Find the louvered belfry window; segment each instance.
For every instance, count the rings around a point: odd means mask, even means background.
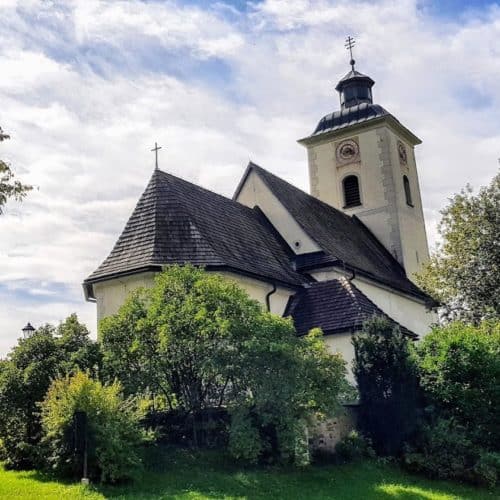
[[[345,208],[357,206],[361,205],[359,182],[357,176],[353,175],[348,175],[343,181],[343,187],[345,204]]]
[[[407,205],[413,207],[412,197],[411,193],[410,184],[408,177],[404,174],[403,179],[403,180],[405,195]]]

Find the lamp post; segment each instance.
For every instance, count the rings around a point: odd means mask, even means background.
[[[32,334],[35,330],[35,329],[31,324],[29,321],[26,326],[23,329],[22,327],[23,337],[26,338],[27,338],[32,335]]]

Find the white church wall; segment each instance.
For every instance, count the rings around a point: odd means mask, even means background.
[[[324,341],[328,348],[329,352],[334,353],[339,353],[347,364],[347,377],[348,381],[354,384],[355,382],[352,370],[352,365],[354,358],[354,349],[351,341],[353,333],[339,333],[338,334],[326,335],[324,337]]]
[[[252,299],[256,300],[265,306],[266,304],[266,295],[273,290],[273,285],[269,283],[228,272],[218,272],[223,276],[236,282],[239,286],[245,290]],[[269,300],[271,312],[274,314],[282,316],[284,313],[290,296],[294,294],[295,290],[277,286],[276,291],[269,296]]]
[[[431,327],[437,320],[437,315],[432,311],[428,310],[424,303],[401,293],[393,292],[386,288],[379,286],[360,277],[356,277],[352,281],[354,285],[368,297],[374,303],[394,320],[419,335],[420,339],[430,332]],[[330,269],[311,273],[312,276],[319,281],[323,281],[335,279],[346,275],[334,269]]]
[[[117,313],[121,305],[123,304],[130,292],[140,287],[152,287],[154,283],[154,279],[155,273],[149,272],[101,282],[93,284],[97,307],[97,320],[98,324],[103,318]],[[246,291],[250,297],[258,301],[265,306],[266,303],[266,296],[273,288],[273,284],[227,272],[218,271],[218,274],[234,281]],[[289,298],[294,292],[294,290],[278,286],[275,292],[270,296],[269,300],[272,314],[283,315]]]
[[[293,250],[297,254],[319,251],[320,247],[310,238],[269,189],[261,178],[253,170],[247,177],[237,197],[237,201],[252,208],[258,206]]]
[[[430,331],[431,327],[437,320],[437,315],[426,307],[423,303],[400,294],[392,292],[363,280],[358,279],[354,279],[353,283],[360,290],[381,309],[393,319],[410,330],[417,334],[422,338]]]
[[[120,306],[124,303],[130,292],[140,287],[149,287],[153,286],[155,273],[151,272],[147,272],[96,283],[93,285],[97,308],[97,324],[105,317],[110,316],[118,312]]]

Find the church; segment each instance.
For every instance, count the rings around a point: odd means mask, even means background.
[[[311,328],[320,327],[331,352],[340,352],[349,365],[354,357],[351,336],[360,330],[364,321],[375,314],[387,317],[412,339],[422,338],[436,320],[429,297],[414,283],[414,276],[429,257],[414,149],[422,141],[379,104],[374,104],[372,92],[374,80],[356,70],[352,59],[352,68],[336,85],[341,108],[320,119],[313,133],[297,141],[307,149],[310,186],[310,195],[252,162],[248,165],[231,200],[168,173],[156,169],[109,256],[83,283],[86,300],[96,302],[98,321],[117,312],[129,292],[140,286],[151,286],[155,275],[166,265],[191,263],[234,280],[273,314],[292,316],[298,335],[306,334]]]

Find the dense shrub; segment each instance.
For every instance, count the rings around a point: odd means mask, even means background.
[[[226,408],[206,408],[194,414],[188,414],[181,410],[149,410],[142,423],[147,427],[154,429],[159,443],[185,447],[193,447],[197,442],[199,447],[208,448],[221,449],[227,446],[230,421],[230,415]],[[193,436],[193,429],[196,433],[196,440]]]
[[[42,458],[38,452],[38,446],[41,435],[41,429],[38,405],[43,399],[52,379],[61,374],[70,373],[78,369],[97,371],[100,361],[99,347],[89,338],[89,332],[85,326],[78,322],[77,316],[73,314],[56,328],[49,325],[40,328],[31,336],[25,339],[20,339],[18,344],[14,347],[5,360],[0,362],[0,447],[1,457],[9,468],[28,468],[38,465]]]
[[[75,412],[86,412],[88,431],[88,463],[89,477],[109,482],[132,478],[141,464],[139,445],[147,438],[139,423],[142,415],[135,400],[122,398],[120,384],[116,382],[109,386],[105,386],[81,372],[55,380],[50,387],[41,407],[43,434],[42,443],[48,464],[56,473],[77,477],[82,473],[81,454],[75,452],[75,448],[73,428]]]
[[[271,451],[271,441],[264,439],[258,425],[255,421],[255,416],[252,416],[251,412],[241,408],[234,410],[232,415],[230,431],[229,450],[232,456],[237,459],[244,460],[250,463],[256,463],[262,457],[263,453]]]
[[[376,317],[365,322],[362,332],[353,338],[355,354],[353,369],[358,386],[360,400],[359,425],[362,432],[372,440],[375,450],[379,453],[386,455],[398,454],[402,449],[404,443],[415,432],[418,422],[419,394],[417,370],[413,348],[409,339],[401,333],[400,329],[384,317]]]
[[[409,470],[422,473],[432,478],[462,480],[490,486],[495,486],[500,472],[500,455],[496,453],[486,452],[472,442],[469,438],[465,428],[452,419],[440,419],[431,425],[424,426],[413,449],[409,449],[404,458],[404,463]]]
[[[500,440],[500,324],[496,322],[484,322],[478,327],[457,322],[444,327],[437,327],[419,344],[417,351],[421,386],[424,392],[426,407],[426,422],[415,441],[405,455],[404,462],[408,468],[433,477],[457,479],[491,486],[497,482],[500,473],[498,448]]]
[[[348,462],[357,461],[366,458],[373,458],[375,454],[369,439],[364,438],[358,431],[353,430],[340,441],[339,441],[335,447],[335,452],[337,456],[341,461]]]
[[[492,487],[498,484],[500,477],[500,453],[496,452],[483,452],[480,453],[479,458],[476,462],[473,468],[473,476],[476,481],[481,484]]]
[[[434,329],[419,345],[418,350],[421,384],[428,399],[428,404],[433,406],[435,413],[446,417],[451,416],[464,428],[469,439],[476,444],[487,449],[498,447],[500,440],[500,322],[485,322],[477,327],[460,323],[455,323],[448,326]]]

